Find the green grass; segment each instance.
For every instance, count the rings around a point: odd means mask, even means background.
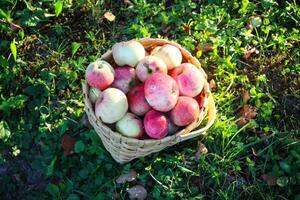
[[[109,199],[113,198],[127,199],[126,189],[137,184],[144,185],[151,199],[300,199],[300,88],[300,45],[300,6],[295,0],[285,1],[264,0],[260,1],[225,1],[215,0],[193,1],[152,1],[132,0],[130,5],[120,0],[112,1],[91,0],[67,1],[29,1],[5,0],[0,2],[0,164],[0,199]],[[143,37],[159,37],[176,41],[188,49],[197,56],[208,75],[208,79],[214,79],[216,83],[213,93],[218,111],[216,122],[205,137],[193,139],[144,158],[137,159],[125,165],[118,165],[105,149],[96,133],[84,125],[82,118],[84,114],[81,87],[85,69],[90,62],[98,58],[116,42]],[[238,114],[244,104],[242,97],[243,91],[249,91],[250,99],[248,103],[256,108],[258,116],[243,126],[238,124]],[[60,140],[66,133],[76,139],[75,153],[69,156],[64,156]],[[132,169],[137,172],[137,181],[118,185],[115,181],[118,177]],[[208,148],[208,153],[195,158],[199,141]],[[259,53],[243,59],[247,47],[255,47]],[[112,23],[102,17],[106,11],[111,11],[117,18]],[[254,24],[250,30],[249,25],[255,16],[263,20],[260,25]],[[269,174],[268,183],[265,176]]]

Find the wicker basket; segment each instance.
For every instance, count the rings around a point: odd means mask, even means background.
[[[84,95],[85,111],[91,124],[101,139],[105,147],[116,161],[120,163],[126,163],[136,158],[145,156],[155,152],[158,152],[177,143],[200,135],[204,135],[206,131],[214,122],[216,114],[215,104],[209,88],[209,84],[205,81],[203,92],[205,96],[203,106],[200,111],[197,121],[193,123],[176,133],[159,140],[150,139],[140,140],[133,138],[124,137],[119,133],[114,131],[106,124],[102,123],[100,119],[96,118],[93,107],[88,97],[89,86],[85,81],[83,84],[83,91]],[[160,46],[166,44],[170,44],[179,48],[183,56],[183,62],[188,62],[193,64],[198,67],[205,77],[207,77],[198,60],[195,58],[186,50],[177,43],[162,39],[143,38],[145,39],[138,40],[148,52],[157,46]],[[101,58],[111,63],[114,62],[112,56],[112,52],[108,50]],[[205,117],[206,115],[208,119],[205,126],[199,129],[197,129]]]

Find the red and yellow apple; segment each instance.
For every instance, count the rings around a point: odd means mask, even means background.
[[[141,60],[138,64],[136,68],[136,74],[140,81],[144,82],[147,79],[154,73],[157,72],[159,72],[167,74],[167,67],[165,63],[159,58],[154,56],[147,56]]]
[[[144,84],[140,84],[132,88],[127,94],[128,102],[130,111],[135,114],[141,116],[145,115],[151,108],[147,101],[145,97],[144,90]]]
[[[136,76],[135,69],[130,67],[119,67],[115,69],[115,76],[114,80],[112,84],[112,87],[119,89],[125,93],[126,94],[130,89],[137,81]]]
[[[184,63],[182,64],[176,68],[170,71],[169,74],[173,77],[177,84],[179,89],[179,94],[183,96],[187,96],[194,97],[198,95],[202,91],[204,84],[205,79],[203,75],[199,70],[197,67],[192,64],[188,63]]]
[[[114,70],[112,66],[107,62],[103,60],[98,60],[94,62],[90,64],[89,64],[86,70],[85,77],[87,81],[88,84],[92,87],[96,88],[100,90],[103,90],[107,88],[111,85],[114,80]]]
[[[191,97],[184,96],[180,96],[178,99],[177,103],[170,113],[172,122],[176,125],[179,126],[185,126],[190,124],[195,121],[198,117],[199,113],[199,106],[196,100]]]

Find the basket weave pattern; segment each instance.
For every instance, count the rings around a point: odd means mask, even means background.
[[[145,156],[155,152],[158,152],[177,143],[200,135],[204,135],[209,127],[213,124],[216,114],[215,104],[210,91],[209,86],[206,80],[203,91],[204,95],[204,102],[197,120],[193,123],[176,133],[159,140],[150,139],[140,140],[133,138],[124,137],[119,133],[114,131],[95,116],[93,106],[88,97],[89,87],[85,81],[83,84],[83,91],[84,95],[85,111],[91,124],[101,139],[105,147],[116,161],[120,163],[126,163],[136,158]],[[180,49],[183,57],[183,62],[188,62],[193,64],[198,67],[202,74],[207,78],[207,76],[197,59],[193,57],[190,53],[178,44],[167,40],[161,39],[143,38],[145,39],[138,40],[143,46],[149,52],[157,46],[161,46],[165,44],[170,44]],[[105,60],[111,63],[114,62],[112,56],[112,52],[109,51],[102,55],[101,59]],[[205,117],[206,116],[208,117],[207,124],[202,128],[195,130],[201,123]]]

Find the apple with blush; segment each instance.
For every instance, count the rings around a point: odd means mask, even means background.
[[[168,134],[168,122],[169,124],[167,117],[162,113],[155,110],[150,110],[145,116],[143,121],[146,134],[151,138],[156,139],[161,139],[164,137]]]
[[[154,109],[158,111],[165,112],[170,111],[175,105],[177,101],[179,94],[178,86],[173,78],[166,74],[160,73],[161,72],[156,72],[147,79],[144,86],[145,97],[150,106]]]
[[[196,100],[191,97],[185,96],[180,96],[178,99],[177,103],[170,113],[171,119],[174,124],[178,126],[185,126],[190,124],[197,120],[200,111],[199,110],[199,106]]]
[[[142,116],[146,114],[151,108],[147,101],[145,97],[144,88],[144,84],[140,84],[132,88],[127,94],[128,102],[130,111],[135,114],[139,116]]]
[[[202,91],[204,84],[205,80],[204,76],[195,65],[188,63],[184,63],[169,72],[170,76],[172,76],[176,82],[178,86],[179,90],[179,94],[182,96],[187,96],[194,97],[198,95]]]
[[[143,82],[150,77],[153,73],[158,72],[164,73],[167,74],[167,67],[165,63],[160,58],[153,56],[147,56],[141,60],[138,64],[136,68],[136,73],[139,80]]]
[[[113,82],[111,86],[115,88],[119,89],[125,93],[125,94],[128,93],[128,92],[132,86],[134,86],[137,82],[135,70],[136,69],[126,66],[122,67],[119,67],[115,69],[115,77]]]
[[[113,67],[107,62],[103,60],[98,60],[94,62],[88,65],[88,66],[85,73],[85,77],[89,86],[96,88],[100,90],[103,90],[107,88],[111,85],[114,80],[114,75],[115,73]]]

